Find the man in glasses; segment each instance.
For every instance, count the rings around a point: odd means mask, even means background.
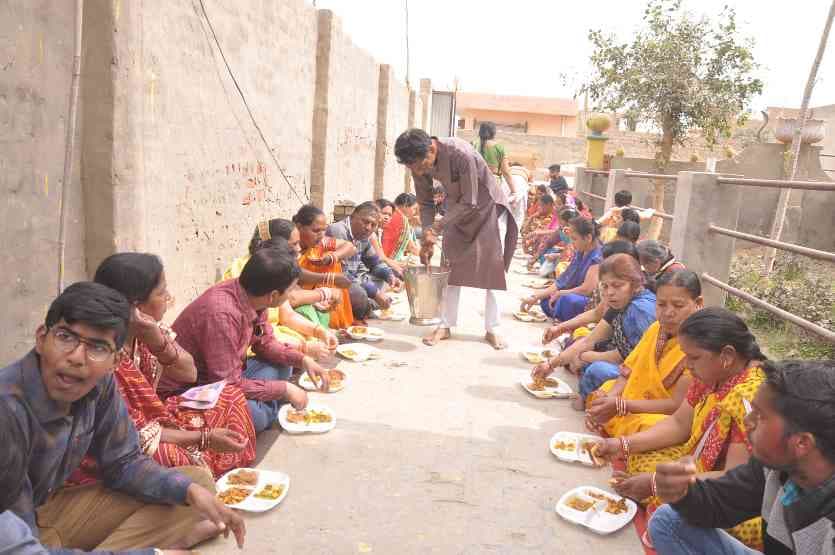
[[[44,324],[36,331],[35,348],[20,360],[0,371],[0,399],[10,407],[15,423],[4,422],[18,430],[19,439],[1,446],[3,450],[21,449],[28,463],[20,478],[20,492],[8,508],[27,525],[40,542],[59,552],[61,548],[106,551],[145,548],[131,553],[154,554],[154,547],[187,548],[221,533],[233,532],[242,547],[244,526],[242,519],[214,498],[211,474],[199,467],[183,467],[176,470],[163,468],[140,452],[138,436],[111,375],[130,320],[131,306],[121,294],[98,283],[82,282],[68,287],[50,306]],[[88,452],[97,461],[104,484],[61,489],[65,481]],[[0,529],[0,554],[4,546],[29,541],[24,538],[6,537],[20,528],[10,526]]]
[[[708,554],[757,554],[722,530],[761,515],[764,522],[764,554],[769,555],[795,554],[810,555],[835,554],[835,381],[835,361],[786,361],[779,363],[765,362],[767,378],[752,402],[746,423],[753,455],[747,464],[736,467],[717,479],[696,479],[694,466],[686,461],[658,465],[653,479],[659,498],[671,504],[662,506],[652,517],[649,527],[654,546],[659,555],[704,553]]]

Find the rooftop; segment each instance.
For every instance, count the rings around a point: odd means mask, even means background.
[[[458,92],[456,98],[457,109],[475,109],[508,112],[576,116],[578,112],[577,103],[573,100],[565,98],[502,95],[498,95],[485,93],[465,92]]]

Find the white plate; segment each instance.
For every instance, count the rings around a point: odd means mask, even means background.
[[[353,339],[356,340],[379,341],[383,339],[384,331],[380,328],[369,326],[351,326],[346,329],[347,334]],[[366,328],[362,333],[357,330],[362,328]]]
[[[519,351],[523,359],[532,364],[536,365],[546,361],[550,358],[552,358],[560,353],[560,349],[553,346],[547,347],[528,347]]]
[[[232,508],[246,511],[257,512],[262,512],[267,511],[273,508],[283,501],[289,491],[290,481],[289,476],[281,472],[275,471],[261,470],[249,468],[238,468],[230,471],[223,475],[216,483],[217,492],[219,493],[231,487],[228,483],[228,477],[232,474],[234,474],[241,470],[252,470],[258,473],[258,481],[255,487],[245,486],[239,486],[252,489],[252,493],[242,501],[233,505],[226,505]],[[268,484],[279,485],[284,485],[284,492],[276,499],[261,499],[254,496],[259,492]]]
[[[287,419],[287,414],[292,408],[290,404],[284,404],[279,411],[278,418],[281,427],[287,432],[291,434],[316,433],[325,433],[333,429],[336,423],[336,417],[332,410],[325,406],[314,402],[309,402],[306,410],[315,410],[328,413],[331,417],[331,421],[326,423],[318,423],[308,425],[304,424],[290,423]]]
[[[299,379],[299,386],[308,391],[314,392],[312,391],[321,392],[306,371]],[[332,369],[339,372],[344,376],[338,388],[331,385],[327,393],[335,393],[344,389],[347,380],[347,376],[342,370]]]
[[[553,284],[553,280],[544,279],[543,277],[539,279],[533,279],[527,280],[522,283],[523,286],[526,287],[539,290],[546,289]]]
[[[524,267],[522,268],[517,268],[513,270],[514,273],[524,275],[534,275],[538,276],[538,271],[536,270],[528,270],[528,269]]]
[[[596,443],[601,441],[601,437],[585,434],[562,431],[552,436],[549,442],[549,449],[553,455],[563,462],[578,462],[586,466],[599,467],[594,462],[588,452],[582,449],[582,443],[586,441],[592,441]],[[556,449],[554,445],[558,441],[574,443],[574,450],[568,450]]]
[[[378,358],[382,353],[375,347],[362,343],[348,343],[344,344],[340,344],[335,351],[341,356],[349,360],[356,362],[363,362],[369,359]],[[353,351],[353,356],[348,356],[352,353]]]
[[[372,313],[374,317],[381,320],[392,321],[401,321],[408,317],[404,314],[396,312],[391,308],[387,310],[376,310]]]
[[[636,502],[626,498],[627,512],[617,515],[609,514],[603,510],[597,511],[592,508],[586,511],[580,511],[570,508],[566,503],[571,497],[579,495],[585,498],[589,492],[605,495],[613,499],[619,499],[620,496],[592,486],[582,486],[565,493],[558,502],[555,508],[558,515],[570,522],[586,527],[599,534],[605,535],[610,534],[626,526],[634,517],[637,511]]]
[[[541,391],[532,390],[529,386],[533,383],[529,372],[520,372],[518,375],[519,384],[529,393],[535,397],[542,399],[551,399],[555,398],[564,399],[570,398],[573,392],[570,386],[563,381],[551,376],[548,377],[555,379],[560,384],[556,387],[547,387]]]
[[[534,323],[541,323],[546,322],[548,318],[544,314],[531,311],[525,312],[517,311],[513,313],[513,317],[518,320],[523,322]]]

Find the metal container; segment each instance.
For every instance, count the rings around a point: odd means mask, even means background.
[[[436,266],[420,266],[416,267],[408,267],[403,274],[411,313],[410,324],[424,326],[437,325],[441,323],[441,312],[450,273],[449,269]]]

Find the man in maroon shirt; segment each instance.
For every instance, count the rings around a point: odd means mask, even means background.
[[[178,344],[192,355],[198,370],[198,383],[204,384],[223,380],[241,388],[246,396],[256,432],[266,429],[275,421],[281,401],[290,402],[297,410],[307,406],[307,395],[304,390],[288,382],[293,366],[307,371],[326,391],[329,384],[328,374],[310,357],[278,341],[267,318],[267,309],[279,306],[297,285],[300,269],[290,249],[279,247],[260,249],[247,262],[238,278],[222,282],[210,288],[183,310],[172,326],[177,335]],[[250,346],[256,358],[245,358]]]

